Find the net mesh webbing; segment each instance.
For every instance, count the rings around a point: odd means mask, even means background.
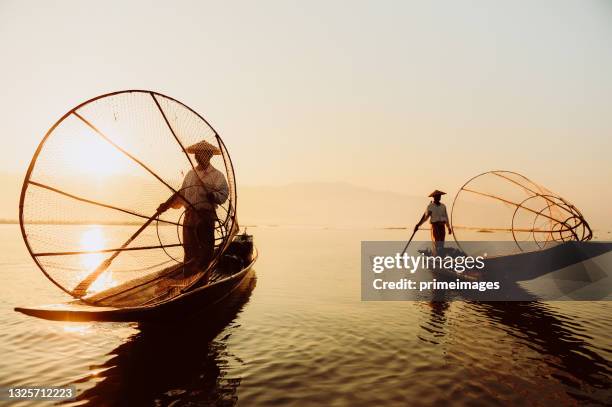
[[[454,232],[454,238],[460,246],[460,241],[471,240],[475,233],[483,233],[479,240],[496,241],[514,240],[515,245],[499,247],[503,252],[488,255],[505,255],[528,251],[545,249],[561,242],[590,240],[592,236],[591,229],[581,213],[573,204],[544,187],[517,173],[509,171],[490,171],[474,177],[461,187],[454,199],[451,215],[451,221]]]
[[[174,194],[184,197],[183,182],[186,175],[198,165],[193,155],[185,152],[186,147],[204,140],[220,150],[221,154],[214,155],[209,163],[222,174],[228,185],[229,197],[216,208],[214,263],[237,229],[235,222],[236,192],[232,164],[223,142],[212,127],[196,113],[178,101],[154,92],[142,91],[124,91],[95,98],[71,110],[47,133],[34,156],[24,183],[20,208],[20,220],[25,240],[34,259],[46,275],[61,288],[76,297],[89,298],[113,287],[115,293],[132,288],[131,282],[147,281],[176,270],[185,258],[182,243],[184,211],[193,204],[188,201],[179,209],[170,209],[155,217],[158,206]],[[142,299],[133,295],[133,301],[124,301],[119,305],[133,305],[149,303],[157,297],[166,299],[175,294],[159,292],[159,286],[154,294],[150,289]],[[202,271],[183,281],[175,280],[172,285],[186,287],[201,277]],[[98,276],[91,273],[112,255],[113,259]],[[143,227],[152,216],[154,221]]]

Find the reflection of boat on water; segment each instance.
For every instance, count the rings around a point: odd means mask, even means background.
[[[476,301],[456,302],[440,300],[422,303],[423,320],[417,335],[420,340],[443,348],[445,356],[452,352],[451,344],[456,344],[460,353],[465,354],[465,346],[473,350],[475,357],[480,358],[479,367],[464,366],[461,375],[469,382],[471,375],[477,375],[483,372],[483,363],[489,362],[493,366],[487,375],[492,381],[499,380],[501,387],[507,386],[509,391],[523,390],[516,393],[519,401],[525,401],[529,405],[609,405],[611,362],[605,357],[608,350],[600,340],[593,337],[593,328],[576,317],[559,309],[556,305],[535,301],[520,301],[496,302]],[[468,336],[462,329],[463,339],[474,338],[476,343],[464,343],[457,339],[457,331],[466,325],[471,326],[472,334]],[[569,309],[577,309],[576,316],[581,314],[580,307],[587,311],[593,304],[566,303]],[[557,394],[550,394],[542,389],[541,385],[556,389]],[[605,337],[605,324],[594,329]],[[503,355],[509,351],[513,357],[503,361]],[[486,378],[481,378],[480,383],[484,385]]]
[[[109,353],[109,359],[101,365],[92,366],[91,371],[98,371],[95,386],[80,392],[74,401],[80,405],[133,405],[169,405],[179,399],[182,405],[234,405],[237,401],[237,389],[240,384],[240,378],[227,378],[221,358],[225,360],[227,351],[225,338],[214,339],[225,330],[230,335],[232,328],[232,323],[243,307],[249,300],[256,283],[255,273],[248,273],[233,293],[227,296],[212,313],[202,312],[171,325],[152,325],[140,324],[140,331]],[[74,384],[80,387],[81,379]]]
[[[21,193],[19,212],[22,236],[34,261],[47,278],[77,300],[69,303],[37,307],[18,307],[17,311],[42,318],[64,320],[127,321],[162,319],[196,306],[205,307],[212,305],[230,293],[248,273],[257,256],[252,237],[246,234],[238,235],[236,182],[232,161],[220,136],[203,117],[179,101],[152,91],[130,90],[111,93],[91,99],[73,108],[54,124],[41,141],[28,168]],[[105,234],[98,228],[85,231],[77,241],[67,230],[67,224],[131,225],[139,218],[139,227],[114,228],[112,233]]]
[[[604,350],[589,342],[591,337],[585,333],[586,329],[581,322],[569,320],[568,316],[557,315],[546,303],[535,302],[486,302],[472,303],[474,308],[484,313],[490,321],[501,325],[506,333],[529,348],[537,350],[539,354],[538,358],[543,361],[550,370],[552,375],[567,388],[566,394],[577,402],[586,405],[604,405],[609,402],[609,376],[612,369],[612,364],[597,352]]]

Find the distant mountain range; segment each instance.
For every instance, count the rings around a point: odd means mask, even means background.
[[[417,197],[361,187],[346,183],[296,183],[283,186],[245,186],[238,189],[238,213],[241,224],[279,224],[346,227],[387,227],[413,225],[421,215],[428,201],[428,197]]]
[[[346,183],[295,183],[283,186],[239,186],[238,191],[238,210],[239,220],[242,225],[296,225],[334,227],[394,227],[414,224],[416,219],[421,215],[428,201],[427,197],[417,197],[360,187]],[[18,220],[18,205],[22,178],[15,175],[0,173],[0,182],[3,198],[0,202],[0,223],[9,223]],[[152,206],[151,202],[143,206]]]
[[[294,183],[282,186],[238,186],[238,219],[241,225],[277,226],[340,227],[411,228],[421,216],[430,198],[373,189],[340,182],[329,183],[322,182]],[[118,202],[107,202],[104,198],[88,197],[131,209],[136,209],[143,214],[153,213],[158,204],[157,200],[163,200],[167,192],[154,183],[143,182],[134,178],[129,181],[125,179],[105,194],[113,199],[118,198]],[[10,174],[0,173],[0,185],[2,189],[2,200],[0,200],[0,223],[10,223],[18,220],[18,206],[22,177]],[[477,202],[469,203],[461,209],[462,214],[468,218],[481,219],[485,226],[493,227],[498,222],[507,228],[508,219],[501,219],[498,214],[491,212]],[[51,208],[42,206],[40,209],[47,218],[62,222],[78,222],[80,207],[69,211],[64,208]],[[138,223],[140,220],[131,216],[113,212],[113,218],[106,221],[109,223]],[[598,224],[596,235],[600,238],[610,239],[609,227],[594,220],[594,224]],[[450,213],[452,197],[447,196],[445,201]]]
[[[23,180],[23,176],[19,176],[14,174],[0,173],[0,187],[2,192],[0,202],[0,219],[5,223],[10,221],[14,221],[18,219],[18,211],[19,197]]]
[[[298,225],[342,227],[382,227],[403,226],[414,223],[421,215],[428,201],[427,197],[417,197],[385,191],[380,191],[340,182],[336,183],[298,183],[281,186],[246,186],[238,189],[238,212],[240,223]]]

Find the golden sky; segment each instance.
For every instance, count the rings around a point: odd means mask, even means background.
[[[104,92],[133,88],[152,89],[181,100],[205,116],[224,138],[235,164],[240,185],[278,185],[299,182],[347,182],[365,187],[422,196],[437,187],[453,193],[469,177],[494,168],[522,172],[576,203],[586,213],[609,219],[612,129],[609,111],[612,102],[612,5],[605,1],[458,1],[454,2],[368,1],[299,2],[287,1],[237,2],[172,1],[1,1],[0,6],[0,69],[2,146],[0,172],[22,177],[31,156],[48,127],[75,104]]]

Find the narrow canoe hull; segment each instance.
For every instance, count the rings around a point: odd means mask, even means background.
[[[607,253],[612,251],[612,242],[591,242],[568,242],[539,251],[533,251],[489,258],[485,260],[484,272],[476,271],[459,273],[452,270],[438,269],[430,269],[435,275],[451,278],[457,278],[468,281],[494,281],[519,282],[532,280],[556,271]]]
[[[532,280],[556,271],[585,261],[612,251],[612,243],[608,242],[568,242],[539,251],[526,252],[514,255],[489,258],[485,262],[486,277],[488,280],[511,281],[519,282]]]
[[[81,322],[86,321],[117,322],[160,322],[176,320],[187,315],[203,312],[211,308],[226,297],[247,280],[251,273],[256,257],[253,257],[250,263],[237,272],[226,278],[204,286],[196,288],[171,300],[157,304],[148,306],[122,308],[94,306],[78,300],[60,304],[55,304],[32,307],[16,307],[15,311],[31,316],[48,320]]]
[[[562,298],[600,300],[610,294],[598,283],[608,276],[602,268],[585,266],[584,262],[612,251],[612,242],[567,242],[541,251],[528,252],[505,256],[486,258],[484,271],[456,272],[451,269],[429,269],[437,280],[452,282],[459,280],[476,284],[491,282],[500,284],[498,289],[481,291],[474,288],[465,290],[438,290],[433,301],[443,301],[453,298],[477,301],[521,301],[554,300]]]

